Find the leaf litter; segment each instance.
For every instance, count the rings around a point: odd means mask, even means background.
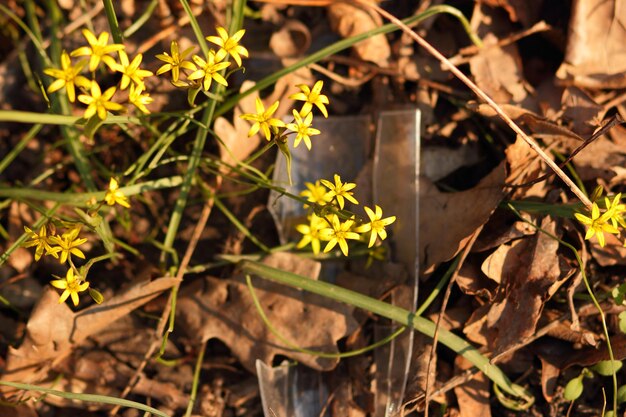
[[[269,97],[261,93],[266,105],[292,93],[293,84],[323,78],[330,89],[333,115],[367,114],[386,109],[420,105],[429,122],[421,132],[424,152],[447,162],[444,174],[427,178],[428,168],[420,181],[420,303],[427,297],[448,265],[478,228],[483,229],[456,277],[446,312],[435,302],[425,314],[462,333],[535,394],[534,415],[566,415],[568,406],[561,389],[579,370],[609,358],[597,313],[587,298],[573,254],[556,240],[526,224],[530,221],[578,248],[608,318],[616,360],[626,358],[624,338],[617,322],[625,298],[619,296],[626,256],[623,242],[608,234],[606,247],[582,239],[581,230],[570,220],[574,199],[554,177],[527,187],[510,187],[532,181],[548,172],[543,162],[504,126],[484,104],[468,101],[466,88],[402,34],[373,36],[346,52],[279,80]],[[35,266],[29,252],[19,248],[0,269],[0,294],[18,310],[0,308],[0,368],[2,380],[45,385],[69,391],[121,395],[140,368],[140,377],[130,389],[131,398],[154,403],[172,415],[180,415],[189,401],[195,356],[207,346],[199,385],[202,398],[194,413],[210,416],[262,415],[253,365],[259,359],[272,366],[285,357],[321,372],[332,392],[328,416],[372,416],[376,388],[371,354],[345,359],[315,357],[290,347],[268,329],[255,307],[243,275],[230,268],[187,274],[183,283],[154,273],[139,274],[142,264],[150,271],[159,269],[148,240],[167,224],[167,206],[173,202],[171,194],[147,193],[148,208],[132,213],[129,227],[116,227],[116,233],[139,246],[145,255],[124,254],[113,269],[93,269],[106,292],[105,303],[74,310],[58,301],[58,293],[44,286],[51,275],[60,273],[54,262]],[[485,45],[474,48],[456,20],[440,15],[422,24],[429,40],[464,69],[516,121],[558,158],[570,155],[616,114],[626,117],[624,41],[626,37],[623,3],[616,1],[577,1],[570,4],[502,0],[471,3],[462,8]],[[249,21],[249,49],[261,57],[251,71],[255,80],[331,42],[381,26],[382,20],[368,9],[344,2],[317,7],[254,5],[261,17]],[[255,292],[269,321],[292,345],[333,354],[372,343],[374,317],[324,298],[254,278]],[[450,415],[509,415],[481,372],[452,387],[448,384],[471,367],[440,346],[435,374],[430,376],[433,390],[445,391],[432,397],[431,412],[437,402],[445,403]],[[572,161],[573,172],[590,192],[599,183],[615,194],[624,191],[626,128],[616,125],[585,147]],[[68,158],[49,152],[57,134],[47,129],[2,172],[1,185],[16,186],[20,177],[29,179],[57,165],[62,167],[42,181],[47,190],[62,191],[81,184]],[[222,143],[207,150],[230,164],[247,159],[264,141],[259,137],[247,138],[247,126],[237,115],[252,111],[257,93],[243,99],[236,110],[217,119],[214,128]],[[191,265],[212,263],[216,254],[237,256],[249,253],[250,243],[221,213],[212,213]],[[340,267],[339,283],[382,299],[408,277],[397,263],[366,269],[358,259]],[[26,85],[15,49],[2,47],[0,67],[3,108],[41,110],[43,105]],[[239,197],[237,185],[224,182],[225,204],[264,242],[278,243],[262,196]],[[38,403],[28,402],[6,411],[16,416],[67,415],[69,408],[85,408],[85,415],[106,415],[108,408],[49,397]],[[162,338],[154,330],[169,289],[180,284],[175,325],[161,359],[144,358],[149,344]],[[133,40],[139,49],[160,42],[166,49],[185,16],[176,2],[165,1],[159,6],[175,23],[149,21],[148,27],[162,32],[153,39]],[[32,224],[37,215],[25,204],[14,202],[2,209],[5,251],[21,233],[21,224]],[[274,253],[264,263],[317,279],[320,263],[294,254]],[[416,356],[411,369],[423,389],[431,340],[423,337],[415,347]],[[0,155],[6,155],[26,133],[22,126],[1,126]],[[603,405],[597,387],[574,404],[574,413],[599,413]],[[144,2],[125,0],[119,5],[123,24],[136,20]],[[121,154],[133,155],[146,145],[131,141],[110,143]],[[558,217],[540,209],[543,202],[569,208],[570,218]],[[412,15],[418,5],[385,5],[400,18]],[[225,18],[225,6],[219,2],[202,12],[219,21]],[[523,221],[511,214],[504,202],[524,202]],[[182,230],[193,230],[198,213],[186,213]],[[72,20],[78,17],[75,1],[60,2]],[[157,103],[166,110],[185,100],[179,97]],[[413,388],[404,400],[408,404],[424,392]],[[272,158],[260,159],[254,165],[265,172]],[[16,399],[17,391],[2,388],[4,399]],[[608,379],[595,376],[597,383],[610,392]],[[176,247],[183,247],[192,234],[186,232]],[[132,226],[144,224],[142,232],[133,235]],[[96,14],[95,23],[104,25],[104,14]],[[459,161],[450,162],[451,155],[466,155]],[[17,13],[24,13],[19,4],[10,2]],[[15,45],[3,32],[4,45]],[[239,83],[236,92],[251,88]],[[457,151],[469,145],[472,152]]]

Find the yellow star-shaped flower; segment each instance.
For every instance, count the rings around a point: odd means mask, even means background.
[[[127,198],[119,189],[119,184],[115,178],[110,178],[109,188],[106,193],[104,199],[107,204],[111,206],[117,204],[130,209],[130,205]]]
[[[339,175],[335,174],[334,177],[334,184],[327,180],[321,180],[322,184],[329,189],[329,196],[336,199],[340,209],[343,209],[345,203],[344,199],[349,201],[354,204],[358,204],[358,202],[353,196],[353,192],[349,191],[356,187],[356,184],[352,183],[342,183],[341,179]]]
[[[388,217],[383,219],[382,216],[383,213],[381,208],[376,204],[374,212],[368,206],[363,206],[370,220],[370,222],[361,225],[354,230],[359,233],[371,232],[368,247],[372,247],[376,241],[377,236],[380,236],[381,240],[386,240],[387,234],[385,227],[395,222],[396,218],[395,216]]]
[[[109,33],[105,32],[101,33],[98,38],[88,29],[83,29],[82,33],[86,39],[89,45],[78,48],[71,53],[71,56],[89,56],[89,70],[92,72],[96,70],[101,60],[103,62],[114,71],[115,69],[116,62],[109,54],[125,49],[123,44],[114,44],[108,45]]]
[[[72,66],[70,57],[65,50],[61,55],[61,69],[49,68],[43,70],[44,73],[57,79],[48,86],[48,93],[52,93],[65,87],[68,98],[70,102],[74,102],[76,97],[75,88],[77,86],[85,88],[89,88],[92,81],[81,75],[79,75],[86,62],[82,61]]]
[[[295,110],[293,110],[293,114],[295,121],[294,123],[290,123],[286,125],[286,128],[296,133],[296,137],[294,141],[294,148],[298,146],[301,141],[305,141],[304,142],[308,150],[311,150],[311,141],[310,136],[322,133],[317,129],[311,127],[313,115],[310,111],[303,120],[301,115]]]
[[[228,62],[220,62],[214,51],[211,50],[206,61],[197,55],[193,55],[193,60],[199,69],[190,74],[187,78],[190,80],[203,80],[202,85],[204,90],[208,91],[213,80],[224,86],[228,86],[226,79],[219,72],[227,67],[231,64]]]
[[[346,220],[345,222],[341,222],[338,216],[333,213],[330,217],[332,227],[328,227],[321,230],[319,234],[322,240],[329,240],[324,250],[324,254],[330,251],[338,244],[344,256],[348,256],[348,246],[347,239],[357,240],[361,239],[358,233],[351,231],[354,221],[352,220]]]
[[[240,68],[242,65],[242,61],[240,56],[248,57],[248,50],[239,44],[240,41],[245,33],[244,29],[237,31],[231,38],[228,34],[227,30],[221,26],[216,28],[219,36],[210,36],[206,37],[206,40],[215,44],[220,47],[217,53],[217,60],[220,61],[225,58],[227,54],[233,58]]]
[[[326,119],[329,116],[325,105],[330,103],[326,95],[321,94],[321,90],[323,86],[323,81],[319,80],[315,84],[311,90],[307,85],[302,84],[297,86],[302,92],[290,96],[289,99],[303,101],[305,102],[299,114],[304,117],[306,115],[311,112],[313,105],[317,106]]]
[[[124,50],[119,51],[120,64],[115,63],[114,69],[123,74],[120,84],[120,89],[123,90],[127,88],[132,80],[137,86],[143,86],[143,78],[154,75],[151,71],[145,70],[139,68],[142,60],[142,54],[138,54],[130,63],[128,56]]]
[[[167,63],[157,70],[156,74],[159,75],[171,71],[172,75],[172,82],[178,82],[180,74],[180,69],[186,69],[192,71],[196,71],[196,66],[191,62],[185,60],[185,57],[191,53],[194,48],[192,47],[185,49],[181,54],[177,41],[171,41],[171,55],[165,52],[162,54],[157,54],[156,58]]]
[[[60,236],[53,236],[49,238],[51,243],[58,245],[59,249],[55,248],[60,254],[59,262],[63,264],[73,255],[85,260],[85,254],[77,247],[87,242],[87,238],[77,238],[81,228],[82,227],[78,226],[65,233]]]
[[[47,235],[47,230],[46,225],[40,227],[39,233],[34,232],[29,228],[25,226],[24,227],[25,232],[29,234],[29,240],[23,243],[22,246],[26,248],[36,246],[35,255],[35,261],[38,261],[45,252],[45,255],[51,255],[58,259],[58,253],[61,249],[57,247],[53,248],[50,244],[50,239]]]
[[[110,101],[116,90],[116,87],[111,87],[102,93],[99,85],[96,81],[92,81],[90,91],[91,95],[79,95],[78,100],[88,106],[84,113],[83,117],[88,119],[95,115],[97,115],[100,120],[105,120],[107,116],[107,111],[124,111],[124,105]]]
[[[250,137],[256,134],[260,129],[268,141],[271,140],[271,127],[283,127],[286,125],[280,120],[272,117],[278,108],[279,102],[277,101],[269,107],[266,111],[260,98],[256,97],[256,114],[243,114],[240,116],[242,119],[254,122],[249,131],[248,136]]]
[[[67,271],[65,279],[57,276],[58,280],[51,281],[51,285],[56,288],[64,290],[59,299],[59,303],[62,303],[66,301],[68,297],[71,297],[74,306],[78,306],[79,300],[79,293],[87,290],[89,286],[89,282],[83,280],[82,276],[75,276],[73,267]]]
[[[604,232],[615,234],[619,234],[619,230],[611,224],[606,222],[611,218],[610,213],[607,212],[601,215],[598,205],[594,202],[592,205],[591,216],[589,217],[579,213],[574,214],[577,220],[584,225],[588,227],[585,237],[586,240],[590,240],[595,234],[601,247],[604,247],[605,241]]]

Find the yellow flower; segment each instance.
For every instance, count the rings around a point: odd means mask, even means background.
[[[96,81],[91,81],[91,95],[79,95],[78,100],[88,106],[84,113],[84,118],[88,119],[97,114],[98,118],[102,120],[105,120],[107,116],[107,110],[116,111],[120,111],[124,110],[124,105],[110,101],[116,90],[116,87],[112,87],[108,89],[102,94],[100,87]]]
[[[129,102],[142,112],[149,115],[150,111],[145,106],[153,102],[153,98],[148,94],[142,94],[144,87],[143,85],[136,85],[132,84],[130,87],[129,98]]]
[[[47,235],[47,229],[45,225],[40,228],[39,233],[36,233],[29,228],[24,226],[24,230],[30,235],[29,238],[30,240],[23,243],[22,246],[26,248],[36,246],[35,255],[35,261],[38,261],[44,253],[45,250],[45,255],[51,255],[58,259],[58,253],[60,250],[60,248],[56,248],[51,247],[50,243],[50,239]]]
[[[623,215],[626,211],[626,205],[621,204],[621,193],[618,193],[611,202],[608,197],[605,197],[605,203],[607,210],[602,216],[603,217],[611,222],[614,227],[617,228],[618,224],[622,227],[626,228],[626,222],[623,217]]]
[[[84,259],[86,255],[77,247],[87,242],[87,238],[77,238],[81,228],[78,226],[65,233],[60,236],[53,236],[49,238],[51,243],[54,243],[60,247],[56,248],[61,255],[59,261],[63,264],[70,258],[72,254],[80,258]]]
[[[354,204],[358,204],[358,202],[353,196],[353,192],[349,191],[356,187],[356,184],[352,183],[342,183],[339,175],[335,174],[334,179],[335,183],[334,184],[327,180],[321,180],[322,184],[329,189],[329,196],[336,199],[340,209],[344,209],[344,199],[349,201]]]
[[[615,227],[607,222],[611,216],[606,216],[607,212],[601,216],[599,208],[595,202],[592,204],[591,217],[588,217],[580,213],[574,213],[576,219],[584,225],[588,227],[585,237],[586,241],[595,235],[597,236],[597,240],[602,248],[605,244],[604,232],[615,234],[619,234],[619,230]]]
[[[331,214],[330,219],[332,227],[328,227],[323,229],[319,232],[320,238],[329,241],[324,249],[325,254],[334,248],[338,243],[342,253],[346,256],[348,256],[348,248],[347,239],[359,240],[360,238],[359,234],[352,231],[350,231],[354,222],[353,220],[346,220],[345,222],[341,222],[336,214]]]
[[[283,127],[286,125],[280,120],[272,117],[280,104],[277,100],[269,109],[265,110],[264,106],[260,98],[256,97],[256,110],[257,114],[243,114],[240,116],[242,119],[255,122],[251,127],[248,134],[249,137],[257,133],[260,129],[268,141],[271,140],[271,133],[270,131],[271,127]]]
[[[43,70],[44,73],[57,79],[52,82],[48,88],[48,93],[52,93],[65,87],[70,102],[74,102],[76,97],[75,92],[75,87],[77,86],[85,88],[89,88],[90,84],[90,80],[83,76],[78,75],[87,62],[82,61],[73,66],[72,67],[70,56],[64,50],[61,56],[61,69],[49,68]]]
[[[375,207],[375,212],[365,205],[364,209],[371,221],[356,228],[355,232],[362,233],[371,231],[368,247],[372,247],[376,241],[377,236],[380,236],[381,240],[386,240],[387,234],[385,227],[395,222],[396,218],[395,216],[388,217],[383,219],[382,216],[382,209],[377,204]]]
[[[173,40],[171,43],[171,56],[165,52],[162,54],[157,54],[156,58],[162,61],[166,62],[166,64],[162,66],[157,70],[156,74],[160,75],[169,71],[172,71],[172,81],[176,83],[179,79],[180,73],[180,68],[192,71],[196,71],[196,66],[191,62],[184,59],[195,48],[191,47],[186,49],[181,53],[179,51],[179,47],[177,42]]]
[[[319,180],[314,183],[304,182],[307,189],[301,192],[300,195],[307,198],[308,201],[320,205],[324,205],[331,201],[332,197],[324,186],[320,184]],[[306,204],[305,208],[309,206]]]
[[[103,62],[114,71],[115,69],[116,61],[108,54],[125,49],[123,44],[115,44],[107,45],[109,37],[109,33],[105,32],[101,33],[97,39],[93,33],[87,29],[81,30],[89,45],[90,46],[84,46],[72,51],[71,56],[90,56],[89,65],[89,70],[92,72],[96,70],[101,60]]]
[[[303,139],[306,146],[310,151],[311,147],[310,135],[320,135],[320,130],[310,127],[313,119],[313,115],[310,111],[303,120],[303,118],[300,115],[296,110],[293,110],[293,115],[296,123],[291,123],[286,125],[287,129],[291,130],[297,134],[294,143],[294,148],[298,146],[301,140]]]
[[[219,36],[210,36],[206,37],[206,40],[215,44],[220,47],[217,53],[217,61],[223,60],[228,53],[235,61],[240,68],[242,65],[242,61],[240,55],[248,58],[248,50],[239,44],[240,41],[245,33],[243,29],[238,31],[231,37],[229,37],[228,32],[222,27],[216,27]]]
[[[226,87],[228,84],[226,80],[219,72],[229,66],[230,62],[220,62],[214,51],[211,50],[206,61],[197,55],[193,55],[193,60],[198,67],[199,68],[187,77],[190,81],[203,79],[203,87],[205,91],[208,91],[213,80]]]
[[[296,230],[304,236],[297,245],[297,248],[302,248],[310,244],[314,254],[319,254],[321,245],[320,241],[321,241],[320,231],[328,226],[325,220],[313,214],[309,217],[309,225],[301,224],[296,226]]]
[[[323,81],[319,80],[314,85],[313,89],[311,89],[306,85],[303,84],[296,86],[302,91],[288,97],[293,100],[305,101],[299,115],[304,116],[311,112],[312,106],[315,104],[327,119],[328,115],[325,104],[329,104],[329,100],[327,96],[320,93],[323,86]]]
[[[110,178],[109,188],[105,195],[104,199],[107,204],[111,206],[115,205],[116,203],[126,208],[130,208],[130,205],[126,196],[119,190],[119,185],[115,178]]]
[[[62,303],[66,301],[68,297],[71,297],[74,306],[78,306],[79,301],[79,297],[78,293],[87,290],[89,286],[89,282],[86,281],[80,276],[75,277],[73,268],[69,268],[64,279],[57,276],[58,280],[51,281],[51,285],[56,288],[64,290],[59,299],[59,303]]]
[[[120,64],[115,64],[113,69],[123,74],[120,84],[120,89],[123,90],[129,86],[131,80],[138,86],[143,86],[143,78],[154,75],[151,71],[145,70],[139,68],[142,60],[142,54],[138,54],[130,63],[128,56],[124,50],[120,50],[118,53],[120,58]]]

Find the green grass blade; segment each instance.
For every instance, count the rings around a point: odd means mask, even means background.
[[[322,49],[292,65],[284,68],[259,81],[251,88],[245,91],[232,96],[223,103],[216,111],[215,117],[222,115],[233,108],[240,100],[256,91],[259,91],[272,85],[280,78],[300,68],[317,62],[327,57],[351,47],[355,44],[373,36],[390,33],[400,29],[395,24],[391,23],[367,32],[344,39]],[[413,25],[435,15],[443,13],[449,14],[457,18],[462,24],[472,41],[479,46],[481,45],[480,41],[472,32],[468,21],[458,9],[447,5],[440,5],[431,7],[422,13],[402,20],[406,25]]]
[[[0,381],[0,385],[16,388],[21,390],[42,392],[46,394],[72,400],[77,400],[85,402],[89,402],[107,404],[136,409],[161,417],[170,417],[169,415],[152,407],[133,401],[109,396],[90,394],[67,392],[46,388],[34,385],[4,381]]]
[[[328,283],[311,279],[254,262],[247,261],[242,263],[241,268],[246,273],[257,275],[269,280],[324,296],[353,306],[358,307],[387,318],[406,326],[412,326],[418,331],[430,337],[434,337],[436,326],[434,322],[418,316],[404,309],[344,288]],[[460,337],[440,327],[438,331],[439,342],[451,349],[468,360],[488,377],[505,392],[528,402],[533,398],[523,387],[512,383],[499,367],[490,363],[489,359],[482,355],[476,348]]]

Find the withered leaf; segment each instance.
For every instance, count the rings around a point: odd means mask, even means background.
[[[177,304],[179,308],[177,319],[188,335],[199,342],[217,338],[226,344],[245,367],[255,373],[255,360],[259,360],[271,365],[276,354],[286,356],[317,370],[331,370],[337,365],[338,359],[317,357],[285,347],[283,342],[271,332],[259,315],[243,277],[239,276],[228,281],[210,277],[195,281],[181,291]],[[320,296],[259,279],[253,279],[255,292],[269,320],[281,335],[298,347],[331,353],[338,353],[336,342],[356,328],[356,322],[352,317],[350,307]],[[298,262],[291,261],[291,270],[302,275],[313,275],[320,266],[314,261],[287,254],[273,254],[264,261],[285,269],[284,258],[294,256]]]
[[[500,278],[501,284],[498,289],[495,299],[487,315],[487,323],[492,337],[490,339],[495,356],[517,345],[521,344],[534,333],[545,303],[569,276],[569,270],[562,274],[557,253],[559,242],[543,233],[538,232],[534,236],[513,242],[508,248],[501,265]],[[547,216],[542,223],[542,228],[548,232],[554,234],[557,224]]]

